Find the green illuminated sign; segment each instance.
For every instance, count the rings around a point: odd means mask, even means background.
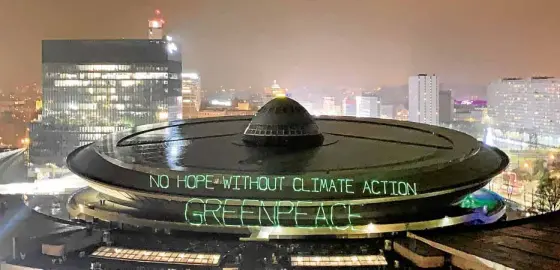
[[[308,201],[273,201],[273,205],[265,205],[264,201],[246,199],[242,200],[236,199],[208,199],[192,198],[186,203],[184,213],[187,224],[196,226],[203,225],[244,226],[250,225],[257,226],[291,226],[307,228],[326,227],[331,227],[339,230],[354,229],[353,221],[361,217],[359,214],[352,211],[352,206],[342,202],[327,206],[322,203],[317,206],[312,206],[312,202]]]
[[[353,194],[357,193],[383,196],[387,195],[392,196],[404,196],[417,195],[417,184],[403,181],[366,180],[357,185],[354,179],[344,178],[320,178],[314,177],[308,178],[304,178],[300,176],[266,176],[232,175],[195,174],[191,175],[178,175],[174,178],[167,175],[149,175],[149,184],[150,188],[163,189],[206,190],[213,190],[217,188],[222,190],[241,191],[278,192],[287,191],[317,193],[336,193]]]
[[[355,220],[361,219],[359,206],[341,202],[326,205],[322,202],[316,203],[309,201],[287,201],[278,200],[266,201],[243,199],[191,198],[185,205],[184,214],[186,223],[193,225],[254,226],[276,226],[312,228],[325,227],[341,230],[354,229]],[[363,198],[363,195],[374,197],[397,196],[409,196],[418,194],[417,183],[411,183],[404,181],[374,180],[363,180],[359,181],[349,178],[328,178],[293,176],[271,176],[199,174],[179,175],[173,177],[166,175],[149,175],[149,187],[158,190],[177,191],[181,190],[192,191],[202,191],[199,196],[213,197],[212,192],[233,192],[276,193],[285,194],[288,198],[290,193],[309,193],[309,198],[313,197],[312,193],[353,194],[357,194],[356,198]]]

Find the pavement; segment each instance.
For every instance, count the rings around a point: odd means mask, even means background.
[[[0,153],[0,195],[16,195],[27,194],[31,195],[70,194],[76,190],[87,186],[87,182],[76,175],[70,173],[61,177],[44,179],[33,181],[33,179],[27,177],[28,171],[26,164],[26,157],[27,153],[24,148],[12,151]]]

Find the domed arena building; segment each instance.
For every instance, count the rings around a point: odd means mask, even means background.
[[[271,100],[252,117],[227,117],[183,120],[162,124],[148,125],[110,135],[101,141],[76,149],[66,160],[71,171],[88,181],[89,187],[74,194],[68,202],[68,211],[73,218],[89,221],[99,220],[130,226],[217,233],[238,234],[240,238],[259,239],[303,238],[311,236],[373,237],[386,233],[443,227],[461,224],[491,223],[505,216],[505,206],[500,197],[482,188],[508,165],[508,157],[501,151],[460,132],[430,125],[392,120],[342,117],[313,117],[296,101],[285,97]]]

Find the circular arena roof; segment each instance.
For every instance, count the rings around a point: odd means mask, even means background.
[[[89,180],[133,191],[178,196],[194,196],[272,199],[286,198],[299,199],[307,197],[305,190],[312,190],[315,199],[369,199],[395,196],[399,185],[416,195],[483,185],[492,177],[504,169],[508,162],[507,157],[500,151],[482,144],[466,134],[444,128],[415,123],[391,120],[336,117],[322,117],[314,119],[296,102],[288,98],[274,100],[262,108],[256,117],[228,117],[186,120],[169,123],[149,125],[110,135],[103,140],[77,150],[68,157],[68,165],[73,171]],[[276,144],[272,147],[266,143],[257,144],[247,143],[248,131],[257,125],[266,125],[281,130],[296,124],[303,126],[305,136],[321,136],[322,140],[312,142],[319,144],[296,149]],[[211,182],[213,187],[199,188],[203,181]],[[354,188],[351,192],[345,186],[350,179]],[[385,190],[380,193],[372,189],[374,184]],[[236,192],[227,192],[232,190],[231,181],[238,186]],[[272,190],[272,184],[279,184],[279,190]],[[272,137],[282,137],[286,134],[268,135]],[[192,179],[196,184],[186,183]],[[330,193],[324,190],[337,190]],[[296,188],[300,184],[305,187]]]

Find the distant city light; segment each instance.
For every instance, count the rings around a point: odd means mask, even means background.
[[[167,120],[168,118],[168,113],[166,112],[162,112],[158,113],[158,118],[160,121]]]
[[[232,102],[230,101],[211,100],[210,104],[212,105],[219,106],[231,106],[232,104]]]
[[[182,78],[187,79],[199,79],[199,74],[195,73],[183,73],[182,76]]]
[[[494,136],[492,130],[493,129],[489,127],[487,130],[486,135],[484,139],[484,143],[490,146],[496,146],[494,140]]]

